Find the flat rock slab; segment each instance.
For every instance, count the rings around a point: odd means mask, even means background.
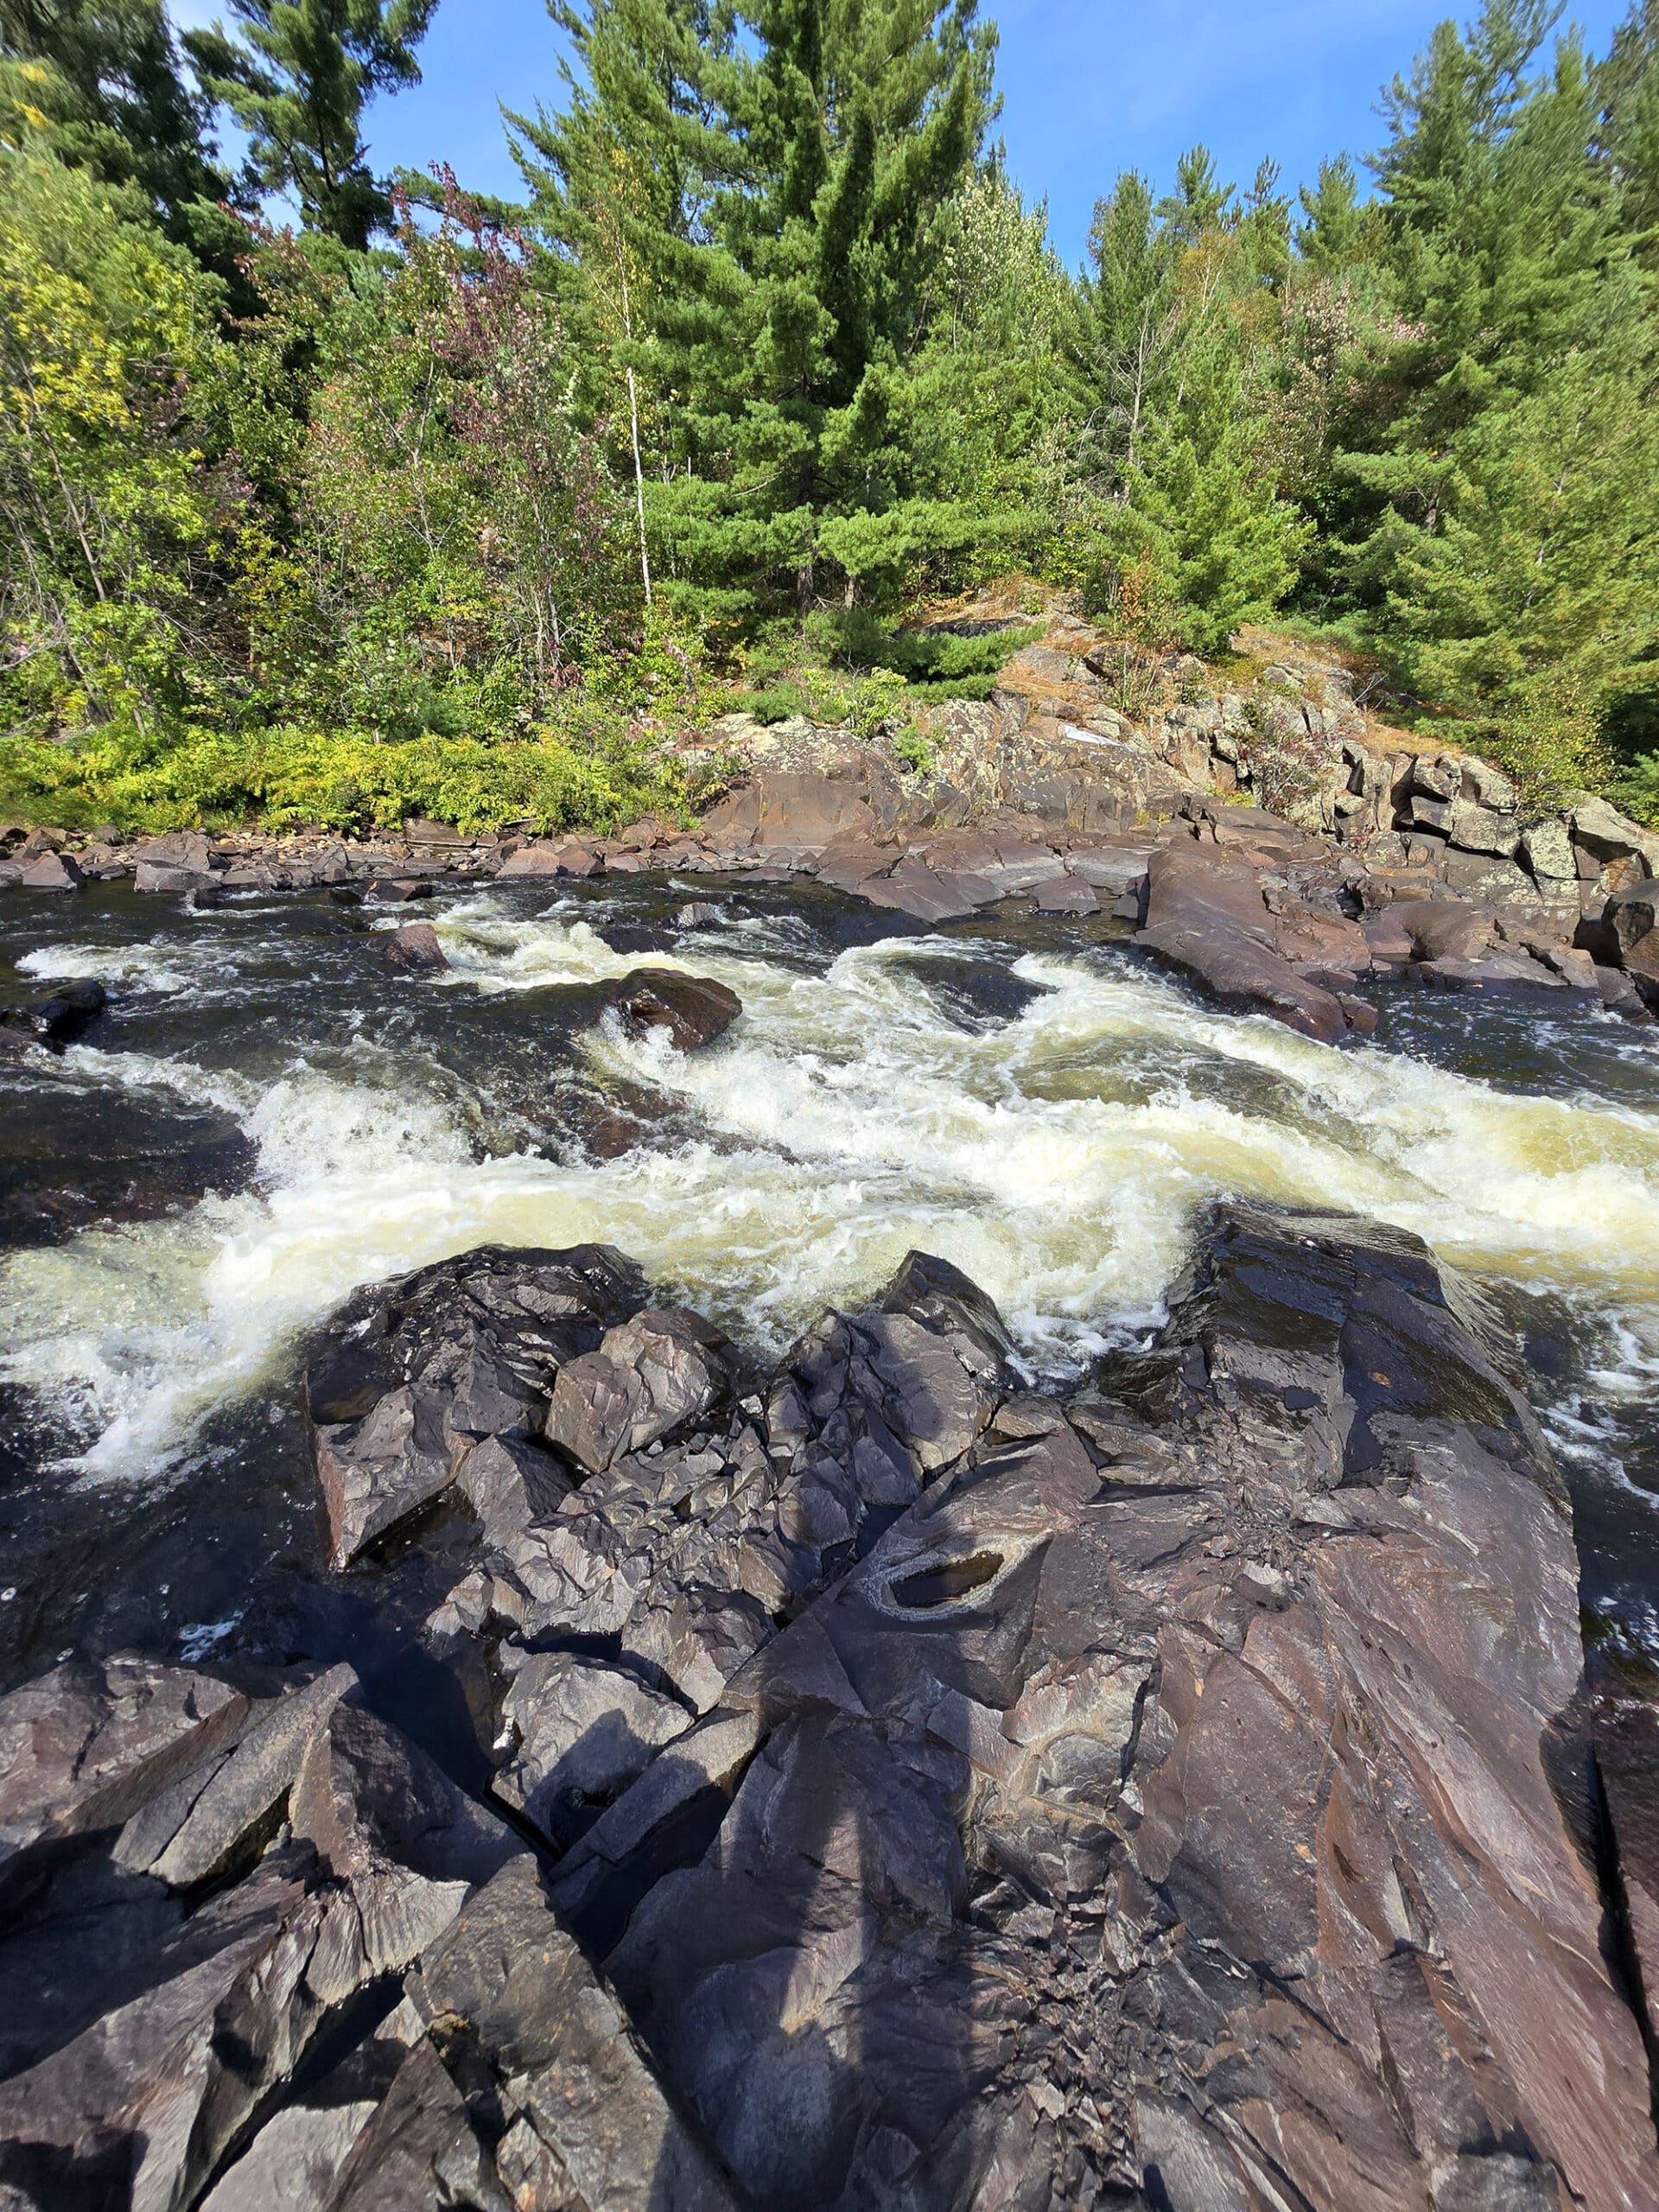
[[[1033,894],[1038,912],[1047,914],[1089,915],[1099,912],[1099,901],[1093,887],[1078,878],[1069,875],[1049,880],[1038,885]]]

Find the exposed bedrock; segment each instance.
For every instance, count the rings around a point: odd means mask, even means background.
[[[108,2207],[565,2212],[1141,2208],[1142,2212],[1648,2212],[1659,2196],[1643,2002],[1659,1942],[1655,1712],[1631,1682],[1586,1686],[1568,1509],[1500,1335],[1476,1295],[1413,1239],[1351,1220],[1230,1205],[1207,1221],[1161,1333],[1062,1401],[1027,1388],[995,1306],[944,1262],[912,1254],[871,1313],[828,1315],[767,1370],[609,1250],[473,1254],[356,1298],[309,1366],[310,1404],[338,1560],[372,1578],[379,1540],[452,1508],[472,1547],[429,1637],[493,1685],[493,1783],[479,1802],[376,1715],[348,1666],[264,1698],[141,1658],[64,1667],[0,1702],[0,2205],[64,2212]]]

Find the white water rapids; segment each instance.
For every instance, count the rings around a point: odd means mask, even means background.
[[[683,1110],[672,1138],[601,1161],[573,1149],[480,1159],[454,1079],[370,1033],[322,1053],[306,1042],[302,1004],[290,1046],[209,1066],[191,1057],[72,1049],[53,1080],[159,1091],[233,1112],[258,1148],[256,1187],[156,1223],[85,1232],[62,1246],[14,1253],[0,1269],[0,1373],[48,1395],[87,1447],[76,1464],[103,1478],[152,1478],[176,1462],[206,1416],[276,1376],[298,1334],[353,1289],[482,1243],[612,1243],[753,1342],[781,1343],[825,1306],[868,1298],[913,1245],[952,1259],[998,1300],[1036,1368],[1074,1368],[1103,1344],[1154,1320],[1203,1201],[1221,1192],[1355,1211],[1417,1231],[1448,1260],[1566,1300],[1607,1335],[1606,1391],[1639,1392],[1659,1376],[1659,1080],[1647,1105],[1592,1096],[1525,1096],[1378,1046],[1333,1052],[1267,1021],[1207,1013],[1178,988],[1105,951],[1025,953],[1012,972],[1039,992],[1012,1020],[966,1021],[940,977],[1012,955],[961,937],[889,938],[804,973],[789,917],[742,922],[687,942],[681,964],[731,984],[746,1011],[722,1042],[690,1058],[600,1028],[576,1046],[596,1073],[670,1095]],[[376,985],[378,990],[509,994],[620,975],[639,961],[611,950],[570,906],[516,913],[486,893],[433,912],[453,968],[435,983]],[[198,935],[120,947],[57,944],[18,963],[38,978],[98,973],[130,992],[237,995],[237,943],[205,917]],[[1654,1044],[1633,1032],[1613,1046],[1659,1071]]]

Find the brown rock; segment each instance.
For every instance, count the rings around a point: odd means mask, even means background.
[[[378,935],[375,941],[384,961],[397,972],[413,975],[431,974],[448,969],[448,963],[432,924],[413,923]]]
[[[71,1661],[0,1699],[0,1868],[41,1841],[122,1824],[143,1801],[159,1791],[224,1743],[247,1711],[247,1699],[227,1686],[200,1673],[134,1657],[118,1657],[101,1662]]]
[[[616,1009],[625,1028],[634,1036],[656,1028],[665,1029],[677,1050],[689,1052],[716,1039],[740,1017],[743,1008],[738,995],[715,981],[664,968],[645,967],[633,969],[607,990],[607,1003]]]
[[[60,893],[75,891],[82,887],[85,879],[73,858],[54,853],[47,853],[23,864],[16,880],[18,888],[37,892]]]
[[[1329,1044],[1347,1033],[1347,1019],[1335,995],[1303,978],[1276,949],[1275,926],[1255,877],[1246,868],[1210,857],[1196,844],[1182,843],[1154,855],[1148,867],[1147,919],[1134,942],[1197,982],[1224,1005],[1265,1012],[1298,1031]]]

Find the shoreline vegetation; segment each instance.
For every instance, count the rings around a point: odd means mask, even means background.
[[[378,178],[363,134],[370,101],[415,80],[431,0],[338,10],[232,0],[226,28],[173,38],[159,0],[0,1],[0,816],[77,830],[306,825],[364,833],[420,817],[465,829],[616,830],[646,815],[686,822],[721,789],[721,717],[808,718],[926,757],[925,708],[986,696],[1027,633],[950,626],[949,607],[1003,577],[1033,618],[1060,600],[1122,642],[1126,713],[1197,658],[1222,670],[1241,628],[1270,622],[1363,659],[1403,727],[1499,763],[1539,814],[1585,791],[1659,823],[1658,5],[1640,0],[1604,54],[1589,53],[1540,0],[1496,0],[1463,29],[1448,21],[1382,99],[1385,142],[1365,170],[1342,154],[1293,202],[1269,160],[1242,191],[1197,147],[1170,187],[1105,175],[1084,269],[1072,275],[1004,168],[995,140],[995,32],[971,4],[842,10],[823,41],[804,3],[721,10],[683,0],[554,0],[571,46],[567,78],[508,121],[525,189],[517,207],[479,199],[451,172]],[[250,147],[233,170],[214,136],[229,118]],[[276,192],[299,215],[279,229],[262,207]]]

